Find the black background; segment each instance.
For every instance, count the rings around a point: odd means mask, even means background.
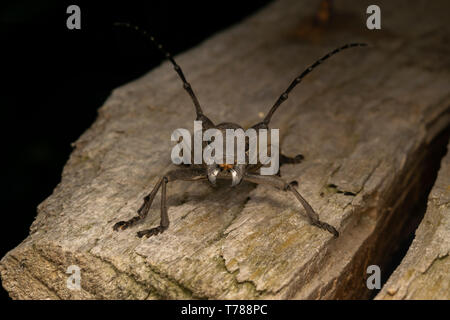
[[[36,214],[36,206],[50,195],[60,180],[62,169],[72,150],[70,145],[94,122],[99,108],[114,88],[141,76],[160,63],[162,59],[157,50],[138,33],[113,27],[113,22],[130,22],[149,30],[174,55],[193,46],[226,27],[237,22],[270,2],[266,0],[248,1],[170,1],[154,0],[143,2],[124,1],[120,2],[104,1],[45,1],[19,0],[0,3],[1,73],[2,77],[1,94],[2,173],[2,209],[0,258],[17,245],[28,235],[28,230]],[[81,10],[81,30],[68,30],[66,26],[67,6],[77,4]],[[8,299],[6,291],[2,289],[1,298]]]

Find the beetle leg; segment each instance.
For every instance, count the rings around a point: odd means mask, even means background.
[[[270,185],[279,189],[286,191],[290,191],[297,199],[301,203],[305,210],[308,218],[309,222],[313,225],[328,231],[338,238],[339,233],[334,227],[327,223],[320,221],[319,216],[297,190],[295,186],[297,182],[288,183],[284,181],[284,180],[277,176],[265,176],[247,173],[244,177],[244,180],[258,184],[263,184]]]
[[[137,210],[138,215],[126,221],[120,221],[116,223],[113,227],[114,231],[124,230],[129,227],[133,225],[146,217],[148,213],[152,203],[164,180],[163,176],[157,183],[153,189],[148,195],[144,197],[144,202],[141,207]]]
[[[138,237],[142,237],[145,235],[147,238],[153,235],[157,235],[157,234],[161,233],[168,228],[169,224],[169,220],[166,202],[166,187],[168,180],[165,176],[163,179],[161,191],[161,216],[160,225],[156,227],[150,229],[144,230],[137,232]]]
[[[112,228],[116,231],[123,230],[133,225],[146,217],[153,201],[160,188],[162,189],[161,194],[161,218],[160,225],[154,228],[138,232],[139,237],[145,236],[149,237],[162,232],[169,226],[169,221],[166,200],[166,186],[168,182],[177,180],[194,181],[203,180],[207,179],[204,170],[193,168],[187,169],[179,169],[170,171],[159,180],[151,192],[144,198],[144,202],[138,211],[138,215],[126,221],[121,221],[115,224]]]

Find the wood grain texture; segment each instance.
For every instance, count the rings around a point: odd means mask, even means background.
[[[376,298],[381,299],[431,299],[450,300],[450,294],[450,171],[450,153],[447,151],[447,155],[443,158],[436,182],[430,194],[426,213],[415,234],[415,238],[406,255]],[[446,149],[450,150],[450,144]]]
[[[159,195],[155,201],[148,217],[143,223],[119,233],[111,230],[115,223],[132,217],[161,174],[172,167],[170,133],[177,128],[193,129],[194,107],[167,61],[141,78],[115,90],[99,111],[98,119],[74,144],[74,150],[63,171],[61,180],[51,196],[41,203],[28,237],[0,261],[2,284],[13,299],[146,299],[168,298],[299,299],[366,298],[372,294],[366,287],[366,267],[371,264],[385,265],[408,217],[407,199],[421,190],[421,180],[426,174],[427,147],[449,124],[450,100],[450,62],[447,15],[450,8],[448,1],[415,1],[413,10],[409,1],[379,1],[383,16],[381,31],[370,31],[365,28],[367,1],[336,1],[336,17],[328,29],[317,29],[308,24],[316,8],[307,1],[283,0],[274,2],[261,11],[176,58],[196,92],[205,112],[215,123],[229,121],[248,127],[258,122],[289,84],[303,69],[330,50],[349,42],[367,42],[371,47],[348,50],[332,58],[308,76],[273,117],[272,128],[280,128],[281,150],[288,155],[304,154],[305,159],[300,165],[284,165],[280,172],[287,181],[299,180],[299,190],[325,221],[337,227],[342,235],[337,239],[327,232],[309,225],[300,206],[290,193],[245,183],[236,188],[212,188],[206,183],[176,182],[167,186],[170,228],[158,237],[138,239],[135,232],[157,225],[159,219]],[[67,289],[67,267],[74,264],[81,268],[81,291]]]

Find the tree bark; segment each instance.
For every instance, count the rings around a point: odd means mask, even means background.
[[[3,285],[13,299],[155,299],[159,298],[262,299],[295,299],[370,298],[373,292],[366,287],[366,267],[375,263],[383,269],[389,263],[398,243],[409,235],[404,231],[414,218],[413,209],[431,182],[428,177],[436,150],[443,147],[434,139],[450,125],[450,56],[448,50],[448,1],[416,1],[412,10],[410,1],[377,1],[382,10],[382,30],[370,31],[365,26],[367,1],[336,1],[335,14],[327,27],[311,23],[316,10],[307,1],[285,0],[275,2],[239,24],[217,35],[176,58],[194,89],[206,114],[216,123],[230,121],[248,127],[258,122],[292,80],[308,66],[326,53],[346,43],[367,42],[370,47],[347,50],[331,58],[305,78],[275,114],[270,127],[280,129],[281,149],[287,155],[303,154],[306,158],[301,164],[281,166],[281,175],[286,181],[299,180],[298,189],[324,221],[338,228],[339,238],[308,224],[302,208],[291,194],[275,189],[244,183],[236,188],[213,188],[203,182],[173,182],[167,187],[170,227],[163,234],[147,239],[136,238],[136,231],[156,226],[159,221],[159,194],[145,222],[121,232],[111,230],[115,223],[132,217],[163,172],[171,168],[171,132],[177,128],[193,130],[194,108],[175,73],[167,62],[141,78],[115,90],[99,111],[98,119],[74,144],[74,150],[63,171],[61,180],[51,196],[41,203],[28,237],[0,261],[0,273]],[[67,285],[67,270],[73,264],[81,269],[81,290],[70,290]],[[432,249],[434,258],[443,252],[437,246]],[[447,260],[437,258],[433,264],[436,268]],[[449,240],[448,223],[445,231],[439,234]],[[437,243],[429,240],[421,250]],[[442,231],[444,224],[430,228]],[[440,287],[431,296],[440,296]],[[431,225],[439,220],[429,218]]]

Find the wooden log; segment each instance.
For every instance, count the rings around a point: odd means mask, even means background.
[[[348,42],[367,42],[371,47],[348,50],[330,59],[307,77],[275,114],[271,126],[280,129],[282,151],[290,155],[303,154],[306,158],[300,165],[284,165],[280,172],[287,181],[299,180],[299,190],[325,221],[337,227],[342,235],[338,238],[309,224],[294,197],[282,191],[245,183],[236,188],[212,188],[206,183],[176,182],[167,186],[170,228],[162,234],[148,239],[138,239],[135,232],[157,225],[159,218],[159,195],[145,222],[122,232],[113,232],[112,227],[117,221],[131,218],[162,173],[170,168],[171,132],[178,127],[192,129],[195,109],[169,64],[165,63],[143,77],[116,90],[100,109],[97,120],[74,144],[75,148],[63,171],[61,180],[51,196],[40,204],[28,237],[0,261],[0,273],[3,286],[14,299],[137,299],[182,298],[240,299],[271,298],[293,299],[368,298],[372,293],[366,286],[366,267],[375,263],[382,268],[388,264],[396,243],[406,236],[403,229],[411,219],[411,209],[423,191],[433,155],[435,138],[449,125],[450,56],[447,51],[449,1],[416,1],[412,11],[410,1],[378,1],[383,13],[382,30],[370,31],[365,28],[367,1],[336,1],[335,16],[328,27],[316,27],[310,22],[315,10],[307,1],[285,0],[275,2],[239,24],[215,36],[176,58],[193,86],[207,115],[216,123],[227,121],[237,122],[246,127],[260,121],[279,95],[303,69],[329,51]],[[80,267],[81,290],[72,290],[67,285],[67,268],[72,265]]]
[[[426,213],[415,234],[415,238],[406,255],[375,299],[433,299],[450,300],[450,294],[450,213],[450,153],[448,152],[442,160],[437,180],[430,194]],[[450,145],[446,148],[450,150]]]

